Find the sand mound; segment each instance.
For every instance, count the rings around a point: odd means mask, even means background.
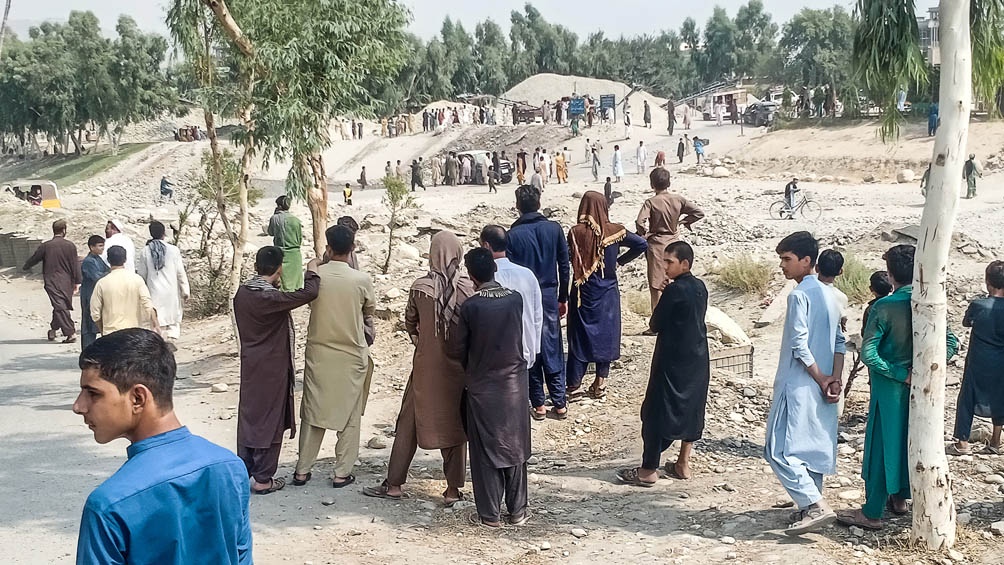
[[[506,92],[503,97],[509,100],[520,102],[526,102],[533,105],[540,105],[546,100],[551,101],[573,94],[589,95],[595,98],[605,94],[616,94],[618,104],[631,90],[630,86],[615,81],[570,75],[569,76],[547,73],[543,73],[529,77]],[[666,103],[665,99],[656,97],[646,92],[637,92],[631,96],[632,106],[636,112],[640,110],[643,100],[648,100],[653,107],[653,112],[660,105]]]

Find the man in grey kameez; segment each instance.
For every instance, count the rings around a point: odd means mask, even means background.
[[[836,472],[837,420],[837,404],[842,386],[841,379],[846,341],[840,327],[840,312],[831,292],[812,272],[818,253],[818,242],[807,232],[796,232],[783,239],[776,249],[785,277],[799,283],[787,298],[787,311],[780,350],[780,358],[775,379],[773,399],[766,430],[765,457],[778,479],[799,508],[791,517],[787,535],[798,535],[819,529],[835,520],[835,515],[822,496],[823,476]]]

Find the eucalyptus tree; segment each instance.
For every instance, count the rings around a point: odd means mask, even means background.
[[[941,123],[935,139],[925,205],[922,213],[912,296],[913,354],[908,441],[910,480],[914,503],[912,538],[932,549],[950,548],[956,540],[956,514],[951,490],[952,480],[943,442],[944,422],[947,308],[946,287],[949,255],[962,183],[962,169],[966,158],[971,106],[974,92],[990,100],[1004,81],[1004,0],[941,0],[939,4],[941,73],[939,93]],[[858,26],[854,41],[855,62],[867,90],[883,103],[886,116],[881,127],[883,138],[898,136],[900,118],[895,107],[895,92],[913,80],[923,80],[927,69],[919,49],[914,0],[857,0]]]

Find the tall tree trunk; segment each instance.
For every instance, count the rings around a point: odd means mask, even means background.
[[[951,491],[952,481],[943,442],[946,369],[947,295],[946,288],[948,259],[962,182],[962,172],[967,144],[972,96],[972,55],[969,18],[970,4],[969,0],[940,0],[941,44],[941,77],[940,92],[942,125],[938,129],[934,147],[933,162],[921,224],[912,296],[914,348],[908,441],[910,479],[913,497],[913,519],[912,538],[933,550],[950,548],[956,541],[956,514]]]
[[[230,13],[225,0],[203,0],[206,5],[211,9],[228,37],[248,59],[253,58],[254,52],[252,43],[243,33],[241,29]]]
[[[5,5],[5,9],[3,14],[2,23],[0,23],[0,56],[2,56],[2,51],[5,37],[6,33],[7,25],[9,14],[11,8],[12,0],[6,0]]]
[[[244,140],[244,150],[240,161],[241,173],[241,179],[239,187],[239,223],[240,223],[230,275],[231,296],[235,295],[241,283],[241,277],[245,251],[249,237],[249,211],[248,196],[250,188],[250,176],[254,152],[252,125],[250,120],[251,108],[247,107],[240,113],[242,121],[248,130],[248,135]]]
[[[316,257],[323,256],[326,244],[325,232],[328,221],[328,196],[326,174],[322,155],[319,153],[309,156],[309,165],[313,182],[312,186],[307,189],[307,202],[311,215],[314,252]]]

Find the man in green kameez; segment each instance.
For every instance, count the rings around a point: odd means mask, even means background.
[[[281,248],[284,252],[281,277],[281,290],[285,292],[292,292],[302,289],[304,285],[304,278],[303,263],[301,251],[302,237],[302,228],[300,220],[289,212],[290,204],[290,198],[284,194],[276,199],[276,210],[269,222],[267,234],[273,237],[274,246]]]
[[[909,399],[913,357],[913,338],[911,302],[915,247],[911,245],[898,245],[889,249],[884,256],[890,281],[893,285],[893,293],[876,301],[870,311],[864,334],[861,358],[869,370],[871,393],[865,437],[862,477],[865,481],[866,501],[861,510],[849,510],[838,513],[838,522],[874,531],[882,528],[883,511],[888,508],[893,514],[902,515],[908,513],[907,500],[911,498],[907,443]],[[949,360],[958,350],[958,340],[949,329],[947,333],[947,356]]]

